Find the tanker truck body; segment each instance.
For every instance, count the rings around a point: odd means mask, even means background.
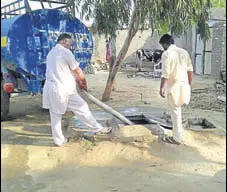
[[[29,92],[33,94],[38,94],[42,93],[42,87],[45,81],[46,57],[51,48],[55,46],[59,33],[66,32],[72,35],[74,39],[72,52],[83,70],[88,64],[91,58],[93,50],[93,43],[92,36],[88,29],[81,21],[76,18],[72,18],[69,13],[53,9],[43,9],[41,10],[37,10],[14,17],[1,20],[1,116],[3,120],[9,112],[9,99],[11,93]]]

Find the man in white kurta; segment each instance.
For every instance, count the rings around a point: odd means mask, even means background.
[[[172,132],[173,136],[165,138],[165,142],[166,141],[173,144],[180,144],[183,139],[183,132],[181,108],[182,104],[189,104],[191,92],[191,84],[193,72],[193,68],[190,57],[187,51],[174,45],[174,39],[169,35],[167,34],[162,36],[159,42],[165,50],[162,55],[162,76],[160,88],[160,95],[165,98],[165,92],[164,88],[167,83],[167,89],[166,91],[168,103],[168,108],[170,112],[173,128]]]
[[[72,111],[78,118],[80,120],[91,129],[94,133],[98,132],[103,131],[104,128],[98,123],[91,113],[87,104],[81,97],[78,93],[76,87],[76,83],[82,89],[87,90],[87,86],[85,78],[83,73],[73,55],[71,51],[73,41],[69,34],[64,33],[59,36],[57,41],[57,45],[48,53],[46,63],[46,79],[43,90],[43,108],[49,109],[51,121],[52,137],[53,135],[54,144],[58,146],[62,146],[66,142],[66,138],[64,136],[62,132],[61,123],[62,115],[67,111]]]

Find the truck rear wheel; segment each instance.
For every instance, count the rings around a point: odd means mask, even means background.
[[[10,98],[10,94],[5,92],[3,88],[2,82],[1,84],[1,120],[5,120],[5,119],[7,116],[9,112]]]

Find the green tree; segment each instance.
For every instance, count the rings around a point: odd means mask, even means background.
[[[148,25],[152,27],[152,30],[156,30],[160,33],[166,33],[170,31],[176,36],[180,35],[185,32],[194,24],[200,29],[200,35],[203,40],[207,40],[210,36],[209,29],[207,22],[209,18],[209,11],[211,7],[211,3],[210,0],[130,0],[74,0],[80,5],[82,5],[82,15],[86,17],[87,19],[94,18],[93,27],[99,34],[109,35],[112,39],[116,39],[116,31],[123,27],[127,27],[128,33],[124,43],[118,55],[112,58],[110,72],[107,81],[105,90],[102,97],[102,101],[108,101],[111,95],[113,89],[114,81],[120,65],[124,58],[128,50],[130,44],[137,31],[141,29],[142,30]]]

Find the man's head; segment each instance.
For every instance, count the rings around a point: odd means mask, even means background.
[[[160,43],[164,49],[165,50],[167,50],[170,45],[173,44],[174,44],[174,40],[172,36],[168,34],[163,35],[160,39],[159,43]]]
[[[72,36],[67,33],[64,33],[60,34],[57,40],[57,43],[61,44],[62,46],[68,49],[72,50],[72,46],[73,42]]]

